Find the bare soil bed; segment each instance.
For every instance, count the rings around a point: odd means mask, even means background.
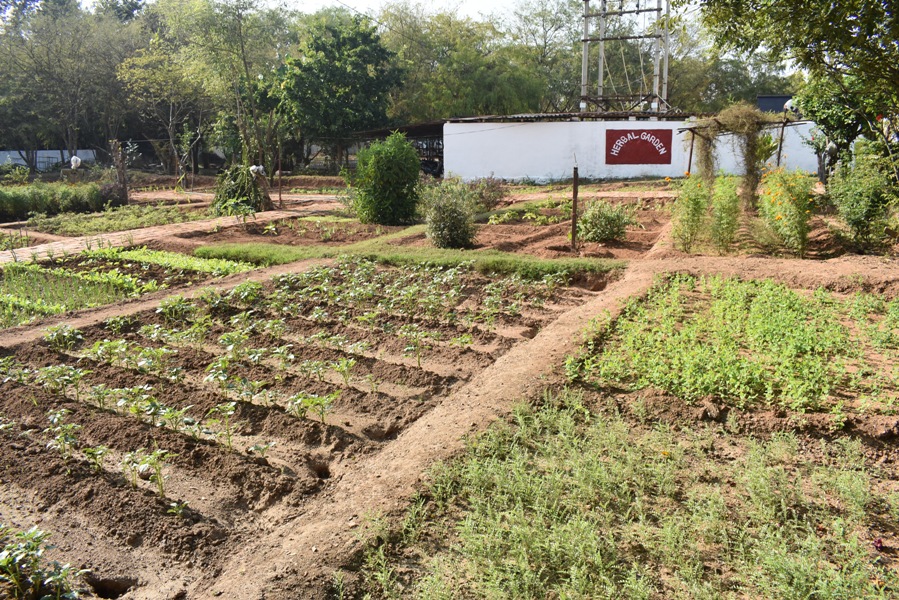
[[[224,243],[255,243],[262,242],[289,245],[338,245],[361,241],[402,230],[402,227],[359,224],[354,221],[311,221],[298,218],[296,219],[284,219],[264,224],[249,222],[245,224],[237,224],[214,231],[193,234],[177,237],[199,244]]]
[[[634,207],[638,226],[630,227],[624,240],[605,243],[579,242],[577,252],[571,249],[571,219],[555,223],[540,225],[523,222],[479,225],[474,249],[492,249],[550,259],[576,256],[613,259],[633,259],[642,256],[652,248],[665,230],[671,218],[671,213],[665,206],[667,198],[659,198],[653,203],[647,203],[644,197],[617,198],[616,202]],[[393,240],[392,244],[400,246],[423,247],[431,245],[423,232]],[[559,219],[559,209],[540,209],[540,214],[545,217]],[[641,195],[651,197],[650,192]]]

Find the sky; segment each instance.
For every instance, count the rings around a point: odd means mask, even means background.
[[[435,1],[423,3],[428,12],[455,12],[460,16],[477,19],[484,16],[509,12],[518,4],[520,0],[435,0]],[[390,0],[285,0],[288,6],[306,13],[312,13],[322,8],[335,7],[347,8],[373,17],[377,15],[381,6]]]

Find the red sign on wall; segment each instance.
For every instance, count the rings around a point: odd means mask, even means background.
[[[671,129],[638,129],[616,130],[608,129],[606,133],[606,163],[611,165],[618,164],[626,165],[645,164],[671,164],[671,152],[673,133]]]

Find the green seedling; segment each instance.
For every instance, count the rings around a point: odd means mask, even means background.
[[[180,295],[175,295],[161,301],[160,305],[155,312],[161,315],[166,322],[170,324],[177,324],[189,321],[198,308],[190,301]]]
[[[229,451],[233,450],[232,443],[233,433],[234,435],[235,424],[232,418],[236,412],[236,402],[223,403],[215,406],[207,412],[207,422],[213,425],[221,425],[222,429],[219,435],[225,438],[225,445]]]
[[[186,512],[189,508],[187,501],[177,501],[169,504],[169,507],[166,512],[179,518],[184,518]]]
[[[77,432],[82,426],[72,423],[66,423],[65,419],[71,413],[65,409],[60,410],[48,413],[48,419],[51,423],[51,427],[44,430],[44,434],[49,434],[54,437],[47,445],[48,448],[58,450],[64,461],[68,461],[72,451],[78,443]]]
[[[73,328],[68,325],[64,324],[53,326],[47,328],[44,340],[51,348],[59,352],[70,351],[83,341],[83,335],[81,331]]]
[[[121,335],[123,331],[135,324],[136,320],[132,317],[126,316],[116,316],[108,318],[104,322],[104,326],[107,330],[116,335]]]
[[[161,449],[156,449],[151,453],[143,456],[138,469],[147,469],[152,472],[150,480],[156,484],[158,494],[160,498],[164,498],[165,494],[163,469],[171,459],[177,457],[177,454],[171,453]]]
[[[108,447],[101,445],[100,446],[84,448],[82,451],[89,461],[94,471],[98,473],[103,470],[103,458],[109,451]]]
[[[331,364],[332,368],[342,377],[345,385],[349,388],[350,382],[350,375],[353,368],[356,364],[356,360],[352,358],[343,358]]]
[[[269,450],[277,444],[274,440],[270,442],[256,443],[248,448],[247,451],[249,453],[258,453],[260,457],[264,458]]]

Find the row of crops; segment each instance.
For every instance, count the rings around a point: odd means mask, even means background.
[[[174,253],[149,250],[143,248],[126,250],[113,248],[86,251],[79,254],[56,257],[47,264],[29,263],[14,263],[4,266],[0,281],[0,328],[26,324],[40,317],[62,314],[69,311],[109,304],[171,286],[251,270],[253,266],[237,262],[214,259],[202,259]]]
[[[194,560],[197,568],[208,568],[232,540],[237,543],[244,530],[227,525],[261,517],[259,512],[275,503],[293,505],[322,487],[359,453],[373,452],[457,388],[585,293],[562,285],[558,276],[535,282],[513,277],[491,280],[462,265],[455,268],[382,268],[369,261],[350,261],[279,276],[266,283],[247,281],[226,292],[207,288],[194,300],[172,295],[151,312],[107,319],[103,324],[79,330],[64,326],[50,328],[42,340],[18,348],[0,361],[3,396],[0,454],[0,478],[39,504],[74,502],[89,488],[97,503],[84,518],[113,540],[128,544],[138,530],[144,543],[157,544],[165,554]],[[115,526],[104,522],[103,503],[113,506],[120,519]],[[60,498],[53,491],[63,485],[69,492]]]

